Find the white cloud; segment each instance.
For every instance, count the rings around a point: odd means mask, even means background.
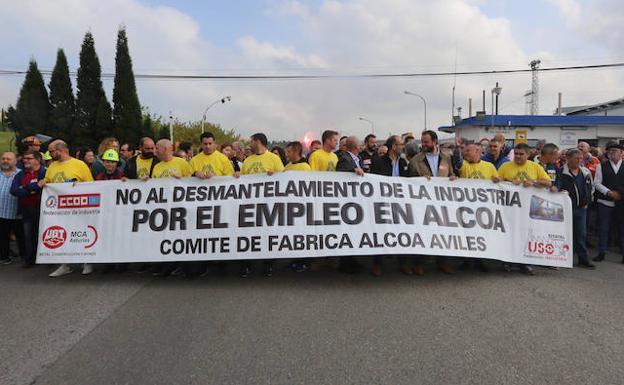
[[[275,23],[294,23],[299,32],[295,39],[284,35],[279,43],[248,34],[232,37],[238,44],[233,47],[219,47],[201,35],[199,20],[170,7],[144,5],[137,0],[60,0],[53,3],[43,0],[8,3],[0,9],[0,33],[3,37],[0,48],[12,56],[0,58],[0,67],[25,67],[31,54],[35,54],[42,68],[52,68],[56,47],[64,47],[74,70],[83,34],[88,28],[94,33],[97,50],[105,71],[113,72],[116,29],[123,22],[127,27],[135,72],[170,73],[322,73],[434,72],[453,71],[456,59],[459,70],[525,68],[532,57],[517,44],[509,19],[487,17],[479,8],[480,1],[443,0],[435,1],[394,0],[382,2],[374,0],[324,1],[317,8],[297,1],[279,2],[263,14]],[[423,113],[421,100],[401,94],[406,88],[427,98],[429,129],[450,122],[452,77],[416,77],[384,80],[259,81],[251,82],[221,81],[138,81],[139,99],[153,111],[168,117],[170,111],[181,120],[198,120],[206,106],[222,96],[231,95],[233,102],[217,106],[209,112],[208,119],[247,135],[264,130],[272,138],[294,139],[309,131],[337,128],[347,133],[364,135],[369,126],[356,118],[363,116],[374,121],[378,134],[422,129]],[[548,114],[555,108],[557,91],[563,92],[565,104],[587,104],[618,96],[623,80],[612,72],[541,74],[541,111]],[[497,80],[502,84],[501,113],[524,113],[523,93],[530,88],[530,73],[517,76],[458,77],[455,102],[467,115],[467,98],[473,98],[473,112],[481,107],[481,89],[488,89],[487,110],[490,104],[489,91]],[[14,104],[22,79],[1,78],[0,105]],[[574,18],[576,2],[557,1],[557,5]],[[562,59],[550,52],[540,52],[544,66]],[[618,3],[611,2],[610,25],[617,26]],[[12,41],[20,42],[14,47],[7,45]],[[109,96],[112,81],[107,81]]]
[[[547,0],[551,3],[556,6],[569,22],[574,24],[578,23],[581,17],[582,13],[581,4],[576,0]]]
[[[238,44],[246,57],[255,62],[260,61],[264,63],[271,64],[278,66],[294,64],[303,68],[327,68],[328,64],[324,59],[316,55],[304,55],[297,53],[293,47],[276,46],[269,42],[260,42],[251,36],[246,36],[238,39]]]

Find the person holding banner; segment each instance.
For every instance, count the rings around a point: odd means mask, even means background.
[[[150,178],[154,167],[159,161],[154,155],[155,149],[155,144],[152,138],[144,137],[140,139],[139,148],[139,153],[128,160],[124,172],[127,178],[132,179],[140,179],[145,180]]]
[[[104,171],[100,172],[95,176],[95,180],[101,181],[106,180],[120,180],[124,178],[124,174],[122,170],[119,166],[120,160],[119,154],[113,149],[108,149],[102,154],[101,159],[104,167]]]
[[[478,143],[470,143],[465,146],[463,154],[463,162],[459,172],[459,177],[466,179],[477,179],[490,180],[497,184],[500,180],[498,173],[494,165],[481,159],[482,151],[482,146]],[[483,272],[487,272],[488,268],[484,263],[483,259],[477,258],[466,258],[464,262],[459,266],[459,270],[467,270],[470,268],[476,268]]]
[[[155,149],[155,153],[160,161],[153,167],[152,178],[174,178],[178,179],[184,177],[190,177],[192,173],[191,167],[186,160],[173,156],[173,145],[169,139],[161,139],[156,144]],[[175,275],[183,270],[186,277],[190,279],[193,275],[193,265],[188,264],[184,264],[180,267],[175,263],[168,262],[163,264],[161,269],[156,269],[152,275],[166,277],[170,275]]]
[[[303,156],[303,147],[300,142],[294,141],[287,144],[285,152],[288,162],[285,167],[285,171],[312,171],[311,167]]]
[[[280,172],[284,170],[284,166],[280,157],[273,153],[267,150],[268,140],[265,134],[257,133],[251,136],[250,146],[252,151],[251,155],[247,157],[243,163],[241,170],[241,174],[256,174],[265,173],[272,176],[275,172]],[[251,264],[249,260],[243,260],[241,263],[240,277],[247,278],[251,273]],[[265,277],[271,277],[273,273],[273,259],[263,259],[264,271]]]
[[[193,173],[190,166],[186,160],[173,156],[173,145],[169,139],[161,139],[156,144],[156,155],[160,161],[154,167],[152,173],[152,178],[164,178],[173,177],[175,178],[190,177]]]
[[[589,260],[586,243],[587,231],[587,210],[588,206],[592,201],[592,196],[594,189],[593,182],[590,170],[581,166],[583,155],[581,151],[577,149],[569,149],[566,155],[567,163],[562,168],[558,170],[558,175],[556,179],[556,184],[559,190],[567,192],[572,202],[573,224],[573,250],[577,253],[579,260],[579,265],[589,269],[595,269],[595,265]]]
[[[550,188],[552,184],[551,178],[540,165],[528,159],[530,148],[526,143],[519,143],[514,148],[514,159],[504,164],[499,168],[498,172],[501,179],[507,181],[511,182],[516,185],[522,184],[525,187],[537,187]],[[521,271],[528,275],[534,275],[533,267],[530,265],[520,265]],[[506,271],[511,271],[511,264],[505,263],[502,265]]]
[[[28,150],[22,155],[22,160],[24,168],[22,172],[16,175],[11,187],[11,194],[19,198],[18,213],[22,215],[22,219],[24,242],[24,250],[25,254],[22,254],[23,267],[28,268],[35,265],[39,231],[38,233],[40,213],[41,189],[38,184],[40,180],[44,179],[46,170],[43,164],[43,159],[40,151]]]
[[[386,141],[384,145],[388,148],[388,152],[383,157],[373,157],[370,170],[371,174],[383,175],[391,177],[405,177],[409,176],[407,161],[401,155],[405,146],[402,137],[398,135],[391,135]],[[383,256],[375,256],[373,260],[372,274],[375,276],[380,276],[383,274],[382,261]],[[398,256],[399,269],[403,274],[410,275],[413,273],[411,268],[407,264],[406,256]]]
[[[311,171],[310,167],[303,155],[303,145],[298,141],[288,142],[285,150],[285,154],[288,161],[285,167],[284,171]],[[302,258],[292,261],[289,266],[294,272],[304,272],[309,270],[310,258]]]
[[[439,147],[437,134],[434,131],[428,130],[421,133],[421,143],[422,151],[413,157],[408,165],[410,177],[424,177],[428,179],[432,177],[445,177],[454,180],[455,176],[453,172],[453,163],[451,157],[441,152]],[[449,263],[447,258],[443,256],[439,256],[436,258],[439,270],[446,274],[453,274],[454,272]],[[422,256],[418,256],[414,258],[413,273],[420,276],[424,274],[424,260]]]
[[[193,157],[190,162],[193,175],[201,179],[206,179],[215,176],[231,176],[235,173],[233,163],[224,154],[217,150],[217,147],[214,135],[208,131],[200,135],[201,152]]]
[[[364,176],[364,171],[362,167],[362,162],[359,156],[359,140],[354,136],[350,136],[345,139],[344,151],[340,153],[339,161],[336,166],[336,171],[341,172],[353,172],[359,176]],[[357,273],[361,267],[352,256],[345,256],[340,258],[338,270],[343,273],[352,274]]]
[[[48,183],[68,183],[89,182],[94,180],[88,166],[83,162],[70,156],[68,144],[61,140],[55,140],[48,145],[48,149],[53,159],[53,161],[46,171],[45,178],[37,183],[42,188]],[[73,271],[70,266],[66,264],[62,264],[53,272],[48,276],[54,278],[69,274]],[[86,275],[93,273],[92,265],[85,263],[81,274]]]
[[[314,171],[335,171],[338,160],[337,155],[333,152],[338,142],[338,132],[330,130],[323,131],[322,137],[323,147],[313,152],[309,156],[308,162],[313,172]]]

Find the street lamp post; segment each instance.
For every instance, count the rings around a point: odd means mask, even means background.
[[[427,106],[426,101],[424,97],[418,94],[408,91],[404,91],[404,94],[412,96],[415,96],[419,98],[423,101],[424,107],[424,130],[427,130]]]
[[[371,133],[375,134],[374,133],[374,125],[373,121],[372,121],[368,119],[363,117],[359,117],[358,119],[362,121],[365,121],[369,123],[371,127]]]
[[[494,126],[494,102],[495,96],[498,103],[498,97],[501,93],[503,88],[499,86],[498,82],[497,82],[495,87],[491,90],[492,98],[492,108],[491,115],[492,113],[491,120],[491,128],[493,132]],[[496,107],[496,116],[498,113],[498,107]]]
[[[206,114],[210,108],[219,103],[223,104],[227,101],[231,101],[231,96],[226,96],[211,103],[204,111],[202,119],[201,133],[203,134],[205,129]]]

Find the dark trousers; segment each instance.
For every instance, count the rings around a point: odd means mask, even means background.
[[[19,252],[22,257],[25,255],[25,246],[23,230],[22,223],[22,219],[10,219],[0,218],[0,260],[3,260],[9,258],[9,251],[10,235],[11,229],[15,234]]]
[[[38,241],[40,211],[38,206],[36,207],[22,207],[21,210],[24,218],[22,219],[25,248],[22,257],[24,265],[33,265],[36,261],[36,257]]]
[[[608,247],[609,235],[612,222],[618,228],[620,253],[624,256],[624,228],[621,218],[613,218],[613,216],[619,214],[620,210],[614,207],[610,207],[599,203],[598,208],[599,246],[599,253],[605,253]]]
[[[577,208],[573,210],[573,247],[577,254],[579,259],[579,263],[585,264],[589,263],[587,248],[586,244],[587,232],[587,208]]]

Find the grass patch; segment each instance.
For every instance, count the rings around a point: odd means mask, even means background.
[[[16,149],[15,141],[14,139],[15,137],[13,132],[4,131],[0,131],[0,152],[9,151],[15,151]]]

